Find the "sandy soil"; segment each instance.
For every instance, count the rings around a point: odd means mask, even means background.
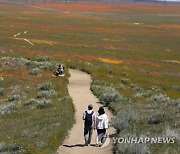
[[[94,111],[97,113],[98,108],[102,105],[98,103],[98,99],[94,96],[90,90],[91,76],[83,72],[76,70],[74,70],[70,69],[71,78],[70,76],[69,81],[68,89],[71,96],[73,100],[73,102],[75,106],[76,112],[75,116],[76,122],[71,130],[70,129],[69,135],[65,141],[64,141],[63,145],[59,147],[58,152],[60,154],[111,154],[113,146],[112,145],[112,139],[108,146],[103,148],[95,147],[97,134],[96,129],[93,133],[92,141],[91,146],[84,146],[83,127],[83,123],[82,116],[83,112],[88,109],[87,108],[88,104],[93,104],[94,108]],[[112,115],[108,109],[105,109],[107,116],[108,114],[109,120],[112,116]],[[114,133],[115,132],[113,128],[108,128],[108,132],[110,135]]]

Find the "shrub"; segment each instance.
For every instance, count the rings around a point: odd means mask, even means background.
[[[0,105],[0,116],[3,115],[11,113],[13,111],[13,107],[15,107],[11,104],[7,104],[9,105]]]
[[[94,95],[99,96],[100,94],[100,92],[101,86],[97,85],[91,85],[90,89]]]
[[[26,65],[30,67],[31,68],[35,68],[40,66],[40,62],[34,61],[30,60],[32,61],[29,61]]]
[[[31,100],[26,101],[24,105],[24,106],[28,106],[37,104],[38,102],[38,100],[33,99],[29,99]]]
[[[173,86],[172,89],[176,91],[180,91],[180,86]]]
[[[92,81],[94,82],[92,83],[90,88],[93,93],[97,96],[101,95],[100,94],[100,90],[102,87],[103,86],[109,86],[109,84],[103,81],[98,80],[94,80],[96,81]]]
[[[164,135],[166,137],[173,138],[177,138],[175,139],[180,140],[180,133],[179,129],[172,129],[169,127],[168,126],[165,130]]]
[[[58,94],[54,91],[56,90],[50,90],[48,91],[39,91],[37,95],[37,98],[50,98],[57,95]]]
[[[53,124],[52,125],[53,128],[57,128],[62,124],[58,123],[55,123]]]
[[[4,92],[4,88],[0,88],[0,96],[3,96]]]
[[[14,144],[8,144],[8,145],[4,143],[0,143],[0,153],[4,153],[9,152],[13,153],[18,152],[23,149],[21,148],[23,147],[18,146]]]
[[[2,57],[4,58],[0,58],[5,61],[10,65],[13,66],[22,66],[27,65],[32,61],[26,58],[22,58],[10,57]]]
[[[16,58],[16,60],[17,64],[21,66],[28,65],[31,61],[31,60],[24,58]]]
[[[124,71],[122,75],[124,76],[128,76],[128,73],[125,72]]]
[[[128,104],[132,104],[132,100],[128,97],[123,97],[120,102]]]
[[[104,82],[99,80],[95,80],[94,82],[93,80],[93,85],[104,85],[106,83]]]
[[[124,89],[124,85],[120,83],[115,87],[116,90],[120,90]]]
[[[108,106],[108,108],[112,111],[116,113],[119,112],[120,106],[119,104],[122,103],[127,104],[125,105],[129,104],[133,103],[132,102],[130,98],[124,97],[118,102],[110,102]]]
[[[148,119],[148,124],[152,125],[153,124],[158,124],[163,123],[171,119],[172,118],[168,117],[170,116],[164,113],[160,113],[156,114],[152,116]]]
[[[142,91],[144,90],[139,86],[135,84],[131,84],[130,86],[133,90],[137,92]]]
[[[6,61],[11,61],[12,57],[6,56],[1,58],[0,59]]]
[[[49,57],[47,56],[37,55],[35,59],[37,60],[35,61],[42,62],[48,60]]]
[[[33,75],[37,75],[43,72],[42,71],[42,70],[38,68],[34,68],[30,70],[29,73],[29,74]]]
[[[36,106],[39,110],[40,109],[46,108],[52,105],[52,102],[48,100],[43,100],[38,102],[37,102]]]
[[[142,92],[136,92],[134,95],[135,98],[139,98],[144,96],[144,93]]]
[[[148,148],[148,145],[144,143],[145,144],[139,143],[130,143],[132,144],[124,143],[120,143],[122,144],[117,144],[115,149],[115,153],[118,154],[150,154],[150,152]]]
[[[180,99],[169,99],[167,102],[167,104],[168,106],[177,107],[177,109],[179,105],[180,107]]]
[[[36,146],[39,148],[44,148],[48,145],[43,141],[40,141],[36,143]]]
[[[147,98],[152,96],[154,93],[154,92],[150,90],[146,90],[148,91],[144,92],[144,97],[148,97]]]
[[[21,136],[24,138],[28,139],[36,137],[41,136],[41,133],[43,132],[35,132],[37,131],[34,132],[30,131],[26,129],[27,130],[23,130]]]
[[[128,128],[129,124],[133,123],[135,122],[137,118],[137,114],[132,110],[123,110],[117,114],[113,119],[112,121],[112,125],[116,130],[118,133],[123,130]]]
[[[58,101],[60,103],[65,103],[71,100],[71,97],[69,96],[64,96],[63,98],[59,98]]]
[[[51,88],[52,90],[52,83],[50,82],[45,82],[43,83],[38,85],[38,89],[40,90],[49,91]]]
[[[51,71],[56,69],[57,67],[57,63],[53,62],[41,62],[40,66],[38,67],[41,69],[47,70],[51,70]]]
[[[100,90],[99,97],[100,101],[105,103],[103,104],[107,106],[110,102],[117,102],[121,100],[122,98],[122,96],[114,89],[116,88],[108,87],[104,87]]]
[[[16,101],[20,100],[20,95],[16,94],[18,95],[14,94],[9,96],[8,97],[8,101]]]
[[[97,90],[101,88],[99,85],[93,85],[95,84],[91,85],[90,89],[92,90],[90,91],[94,91]]]
[[[130,83],[130,79],[124,78],[122,78],[121,81],[123,84],[129,84]]]
[[[21,93],[22,91],[22,86],[20,85],[12,85],[10,88],[12,96],[13,95],[17,94],[17,95]]]
[[[5,63],[6,65],[15,66],[15,59],[16,58],[12,57],[6,56],[8,57],[2,57],[1,60],[5,61]]]
[[[161,92],[161,89],[155,86],[153,86],[149,89],[152,91],[157,92],[155,93],[160,92]]]
[[[158,94],[152,95],[149,99],[149,100],[159,102],[167,102],[165,101],[170,100],[168,99],[170,98],[165,95],[160,93]]]

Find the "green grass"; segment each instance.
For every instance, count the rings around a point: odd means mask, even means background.
[[[51,77],[53,71],[46,70],[40,75],[32,75],[28,74],[28,70],[30,66],[24,66],[20,68],[18,65],[20,60],[14,61],[11,57],[5,60],[0,60],[3,69],[3,73],[7,75],[2,77],[5,79],[1,81],[4,88],[4,92],[1,98],[2,101],[0,105],[0,123],[1,121],[0,130],[0,143],[5,143],[6,147],[11,144],[14,144],[19,147],[22,147],[21,151],[25,153],[51,153],[56,151],[67,135],[67,132],[71,127],[74,122],[74,107],[70,98],[64,103],[59,103],[58,99],[68,95],[67,88],[68,78],[68,73],[66,73],[66,77],[60,78]],[[38,93],[44,91],[49,94],[44,98],[38,97]],[[3,106],[7,106],[9,103],[13,104],[11,108],[7,108],[9,112],[4,112]],[[36,99],[35,104],[26,105],[30,99]],[[4,64],[4,62],[11,63],[13,66],[13,68]],[[51,104],[45,104],[43,100]],[[36,67],[38,67],[37,62]],[[47,83],[47,86],[44,84]],[[52,94],[56,93],[56,95]]]

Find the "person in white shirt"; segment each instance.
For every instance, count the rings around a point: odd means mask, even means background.
[[[84,127],[84,134],[85,144],[86,146],[91,143],[91,139],[93,131],[93,127],[95,130],[96,123],[95,125],[96,121],[96,115],[94,111],[93,110],[93,105],[89,104],[88,106],[88,110],[83,113]]]
[[[100,107],[98,111],[99,114],[96,118],[96,126],[98,137],[98,143],[97,143],[99,147],[103,142],[105,137],[106,132],[106,128],[107,130],[109,126],[109,123],[107,115],[106,115],[103,107]]]

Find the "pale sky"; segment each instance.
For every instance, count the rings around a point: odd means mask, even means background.
[[[160,1],[169,1],[180,2],[180,0],[157,0]]]

